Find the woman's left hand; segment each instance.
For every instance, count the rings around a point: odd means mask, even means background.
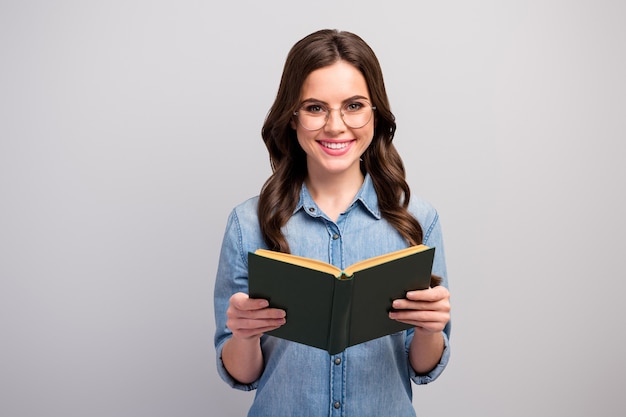
[[[449,300],[450,296],[448,289],[442,286],[437,286],[429,289],[406,292],[406,298],[394,300],[392,306],[394,310],[389,313],[389,318],[414,326],[419,330],[430,333],[434,333],[441,332],[450,319],[450,304]]]

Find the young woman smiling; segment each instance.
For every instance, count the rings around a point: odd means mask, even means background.
[[[262,128],[262,136],[268,150],[273,171],[259,195],[238,205],[230,215],[223,241],[215,286],[216,345],[218,369],[223,379],[236,389],[258,390],[248,416],[414,416],[411,381],[420,384],[431,382],[443,371],[449,359],[450,307],[442,236],[438,213],[429,203],[411,196],[402,161],[392,142],[396,126],[387,98],[381,68],[373,51],[360,37],[348,32],[322,30],[307,36],[294,45],[287,58],[277,96]],[[336,355],[330,355],[325,351],[263,334],[282,325],[288,320],[284,311],[268,307],[267,300],[249,298],[247,294],[247,253],[262,247],[322,260],[342,268],[357,261],[420,243],[436,248],[432,285],[430,289],[409,292],[404,299],[395,300],[390,318],[411,324],[413,329],[353,346]]]

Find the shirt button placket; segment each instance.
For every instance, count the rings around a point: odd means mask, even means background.
[[[344,405],[341,401],[344,397],[345,393],[345,388],[344,384],[345,378],[345,369],[344,352],[334,356],[330,364],[332,377],[331,390],[332,416],[340,416],[345,412]],[[327,222],[331,261],[335,265],[343,268],[342,240],[339,225],[331,222]]]
[[[341,353],[334,356],[331,363],[332,371],[332,381],[333,379],[331,395],[333,416],[339,416],[343,415],[342,407],[343,405],[341,400],[345,394],[345,386],[343,385],[344,377],[343,372],[345,371],[344,367],[343,354],[345,353]]]

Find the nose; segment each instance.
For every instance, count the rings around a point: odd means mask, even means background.
[[[329,109],[327,122],[325,126],[327,130],[332,132],[339,131],[343,131],[346,126],[343,119],[342,109],[333,109]]]

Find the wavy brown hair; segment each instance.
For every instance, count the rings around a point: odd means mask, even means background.
[[[396,128],[395,116],[391,113],[380,64],[372,49],[358,36],[352,33],[333,30],[320,30],[305,37],[294,45],[287,56],[276,98],[269,111],[262,129],[262,138],[268,150],[273,173],[265,183],[261,190],[258,209],[259,221],[264,240],[270,249],[290,253],[289,245],[281,229],[292,215],[299,198],[300,191],[307,174],[306,155],[298,143],[295,131],[290,123],[300,103],[301,88],[308,75],[315,70],[331,65],[341,60],[351,64],[363,74],[371,97],[372,105],[376,107],[375,132],[372,142],[362,157],[361,170],[371,176],[378,198],[379,207],[382,215],[411,245],[422,244],[423,232],[418,220],[409,213],[410,190],[405,178],[405,169],[401,158],[392,142]]]

